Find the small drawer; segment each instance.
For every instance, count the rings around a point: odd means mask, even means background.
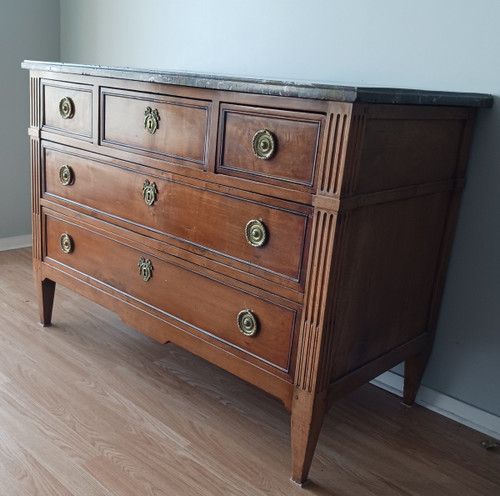
[[[49,80],[42,80],[42,130],[55,131],[90,139],[92,135],[92,86],[90,85],[67,83]]]
[[[222,255],[231,259],[226,262],[232,264],[234,260],[255,266],[293,281],[299,281],[302,270],[303,251],[309,218],[307,214],[270,206],[264,203],[242,199],[231,195],[207,190],[176,181],[163,179],[105,162],[94,161],[84,156],[44,147],[43,153],[45,196],[56,197],[85,206],[145,227],[182,241],[202,248],[205,256]]]
[[[296,318],[296,311],[233,287],[170,261],[153,256],[146,251],[139,250],[83,227],[45,213],[46,252],[44,259],[46,263],[57,262],[143,303],[167,315],[182,326],[190,328],[192,332],[201,336],[206,334],[284,370],[288,370],[293,331]]]
[[[162,95],[154,95],[122,90],[118,91],[104,88],[101,92],[102,116],[102,126],[101,145],[116,147],[144,154],[158,156],[167,160],[181,160],[199,168],[205,168],[210,102]]]
[[[274,184],[285,182],[289,185],[295,185],[308,189],[313,185],[320,144],[324,115],[246,107],[232,105],[224,105],[221,109],[221,133],[219,139],[219,156],[217,172],[229,175],[236,175]]]

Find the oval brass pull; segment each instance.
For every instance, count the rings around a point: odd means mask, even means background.
[[[146,179],[144,182],[142,192],[143,197],[145,202],[148,206],[152,206],[157,199],[157,196],[158,192],[156,184],[154,182],[150,182]]]
[[[258,331],[258,322],[256,317],[252,311],[248,309],[244,309],[238,313],[237,320],[237,324],[240,331],[245,335],[251,337],[255,336]]]
[[[150,280],[152,276],[153,266],[151,260],[141,257],[138,264],[139,269],[139,273],[143,280],[146,282]]]
[[[72,99],[68,97],[65,97],[60,100],[59,105],[59,110],[60,114],[63,119],[69,119],[73,118],[75,111],[75,107],[74,103]]]
[[[147,107],[144,113],[145,114],[144,125],[146,129],[150,134],[154,134],[158,128],[158,124],[160,119],[158,110],[156,109],[153,110],[151,107]]]
[[[254,247],[260,247],[264,245],[267,239],[267,232],[265,226],[261,220],[254,219],[249,221],[246,225],[245,230],[245,236],[249,244]]]
[[[266,129],[262,129],[255,133],[252,139],[252,148],[255,156],[260,159],[265,160],[271,159],[275,152],[276,148],[276,143],[274,135],[270,131]]]
[[[60,237],[60,244],[61,248],[64,253],[68,254],[72,252],[74,248],[74,245],[73,240],[69,234],[65,233],[62,233]]]
[[[67,186],[73,184],[74,180],[74,176],[73,171],[70,166],[66,165],[64,165],[60,167],[59,174],[59,178],[60,182],[63,186]]]

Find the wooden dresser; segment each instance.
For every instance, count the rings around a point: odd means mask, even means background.
[[[404,403],[412,404],[431,350],[477,107],[489,107],[493,99],[484,95],[314,85],[26,61],[22,67],[30,69],[33,256],[41,323],[50,326],[55,283],[61,284],[115,311],[125,322],[163,343],[172,341],[279,398],[291,413],[292,480],[302,484],[306,479],[325,412],[331,402],[405,360]]]

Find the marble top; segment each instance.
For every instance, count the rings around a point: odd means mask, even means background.
[[[493,103],[493,97],[487,94],[435,91],[394,88],[345,86],[341,85],[259,79],[179,72],[162,71],[158,70],[126,68],[60,63],[33,61],[24,61],[21,66],[26,69],[43,71],[125,79],[147,82],[163,83],[190,87],[253,93],[258,94],[347,102],[393,104],[458,106],[481,107],[491,107]]]

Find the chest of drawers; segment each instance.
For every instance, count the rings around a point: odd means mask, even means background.
[[[115,311],[126,323],[164,343],[172,341],[279,398],[291,413],[292,479],[298,483],[305,482],[328,404],[404,360],[405,364],[404,403],[413,403],[431,349],[477,106],[491,106],[491,98],[483,95],[352,88],[321,85],[306,85],[194,75],[25,61],[31,80],[30,138],[32,173],[33,258],[41,322],[50,326],[55,284],[61,284]]]

